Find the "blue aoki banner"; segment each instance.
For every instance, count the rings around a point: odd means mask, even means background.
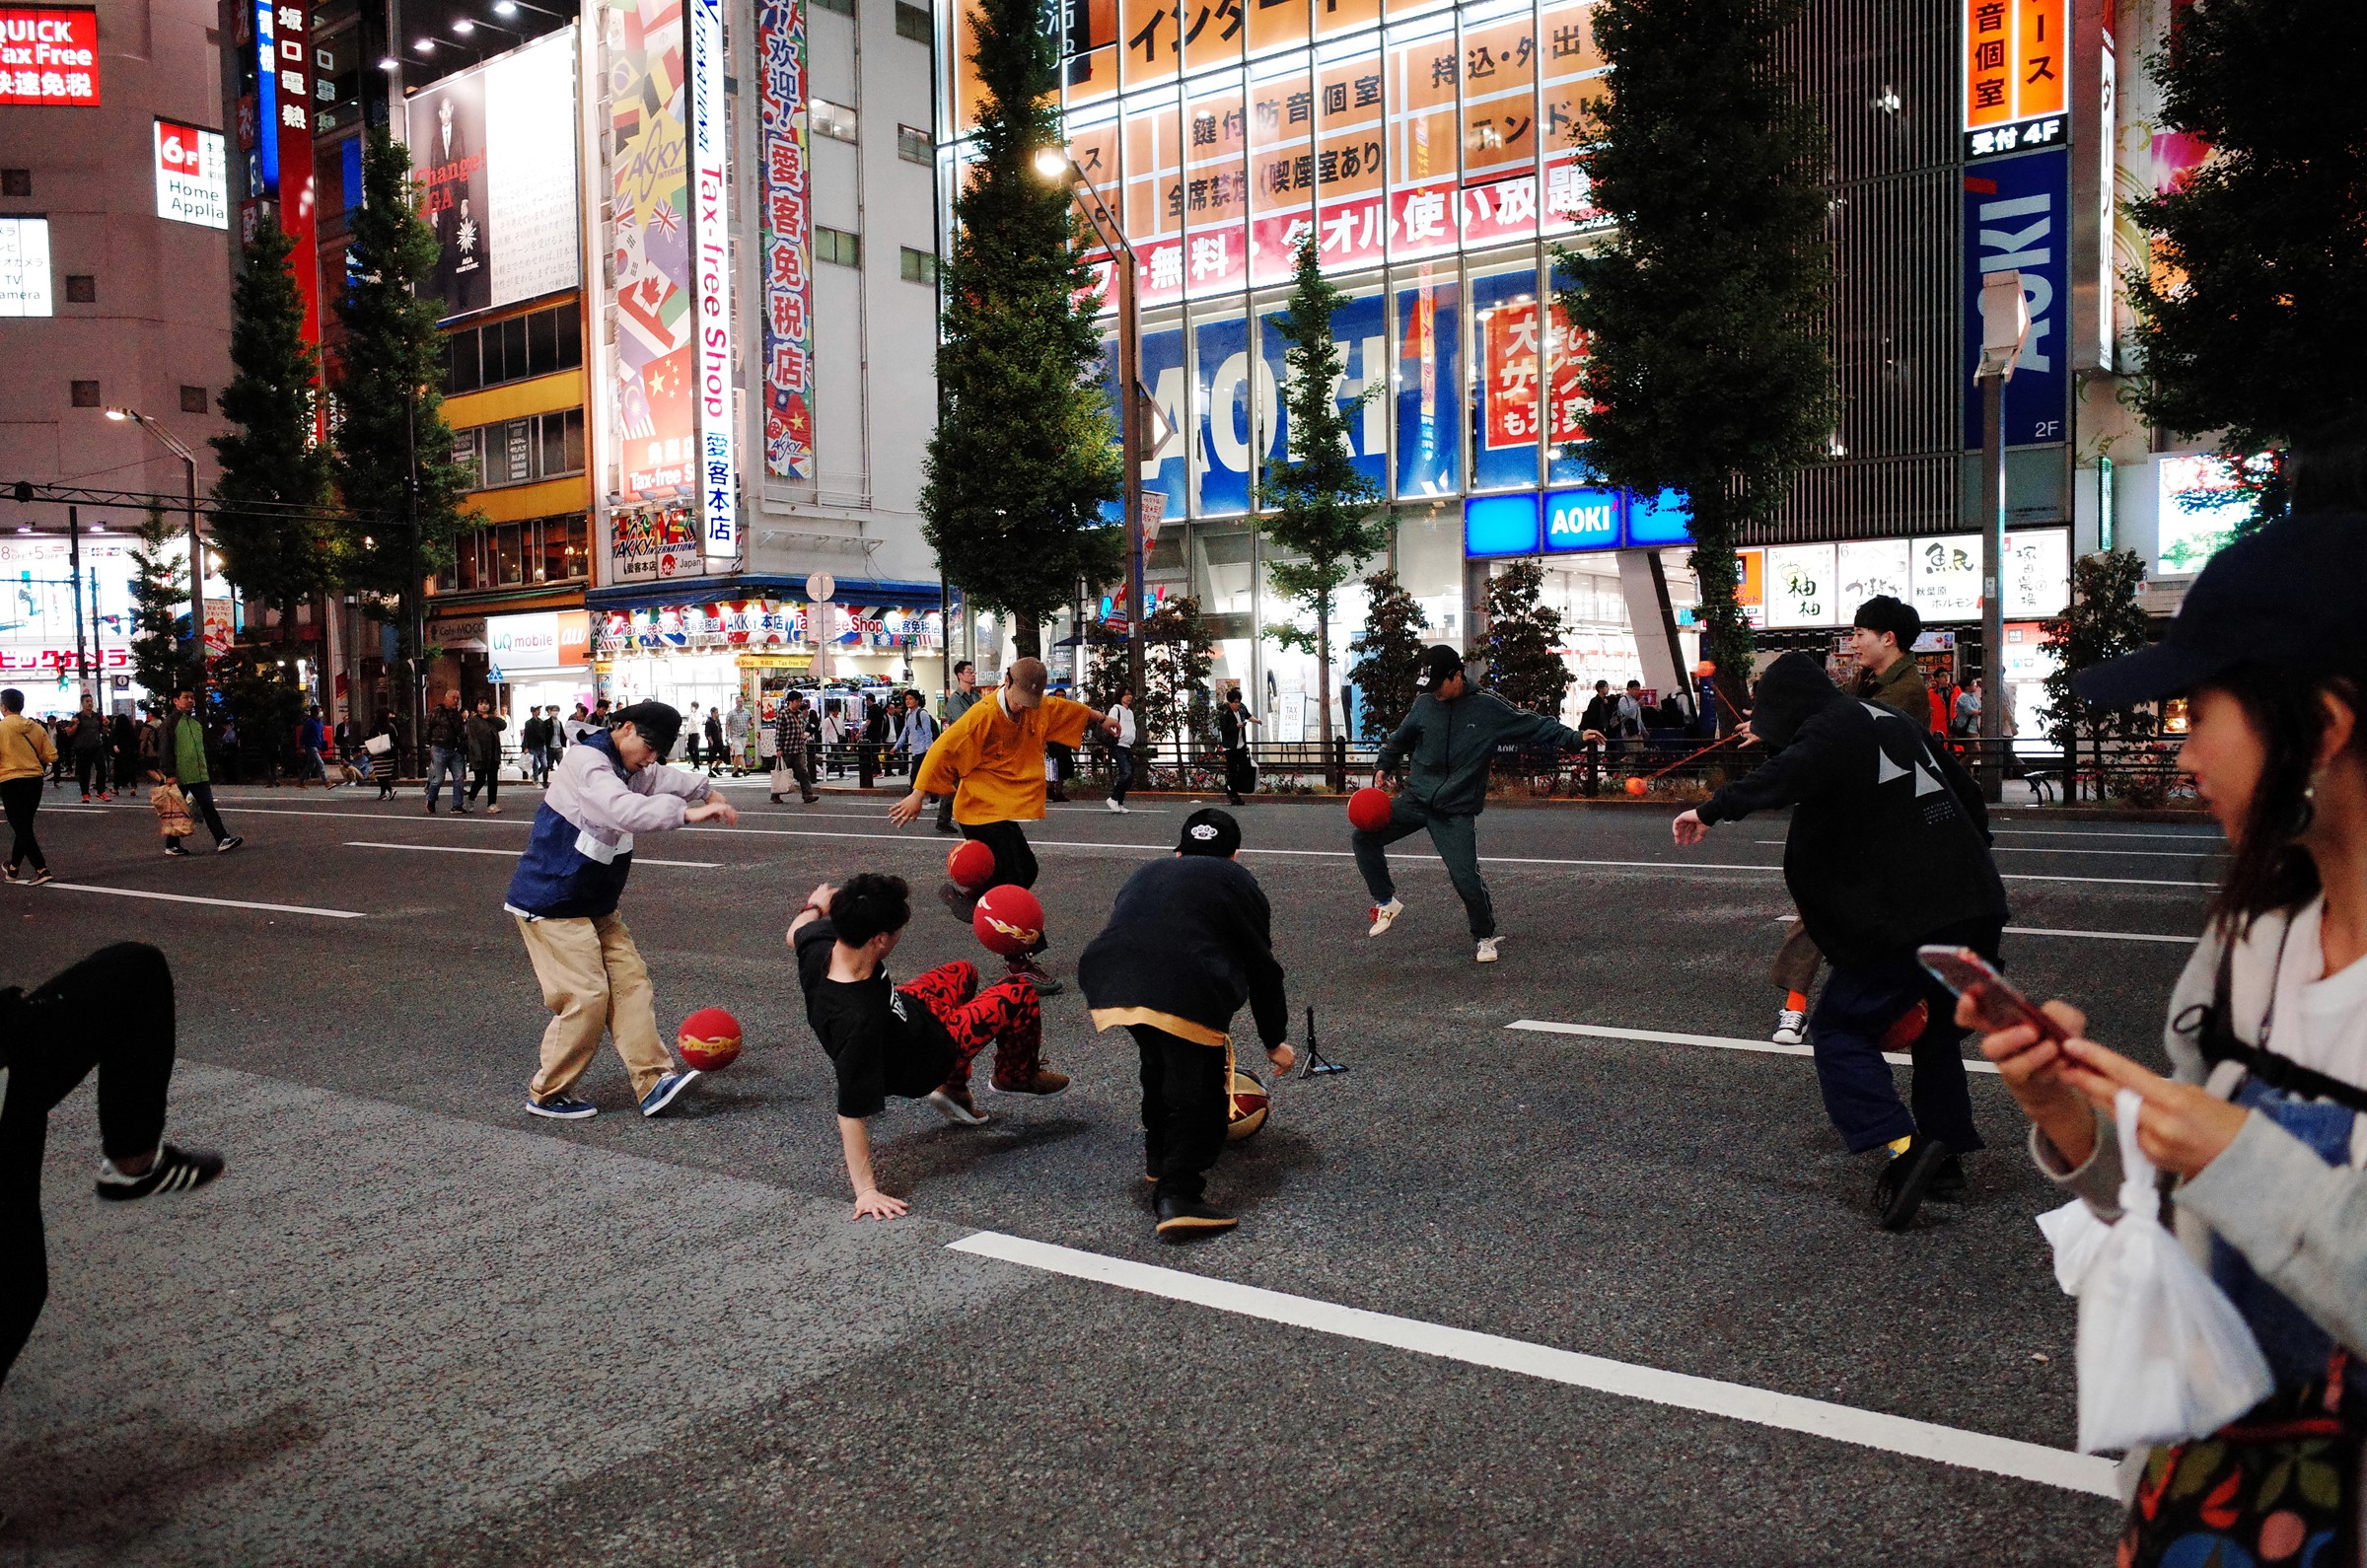
[[[2068,440],[2069,193],[2069,152],[2059,146],[2046,151],[1981,163],[1964,174],[1964,347],[1962,377],[1966,449],[1979,449],[1983,406],[1975,378],[1982,328],[1978,303],[1983,275],[2018,270],[2033,321],[2024,351],[2004,390],[2004,443],[2009,447],[2058,443]]]

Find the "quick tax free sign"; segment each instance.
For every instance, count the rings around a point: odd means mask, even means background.
[[[97,107],[101,104],[98,14],[95,9],[0,7],[0,106]]]

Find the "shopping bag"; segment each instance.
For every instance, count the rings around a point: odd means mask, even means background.
[[[2041,1227],[2054,1247],[2058,1281],[2078,1299],[2078,1449],[2092,1454],[2175,1442],[2209,1434],[2251,1410],[2274,1390],[2274,1379],[2243,1316],[2159,1221],[2155,1169],[2139,1148],[2136,1128],[2143,1098],[2123,1089],[2115,1103],[2123,1175],[2120,1220],[2108,1226],[2080,1201],[2041,1217]]]
[[[391,750],[394,745],[392,736],[383,734],[369,737],[364,743],[364,749],[372,756],[382,755]]]
[[[154,786],[151,795],[151,806],[158,818],[161,835],[170,838],[185,837],[193,833],[194,823],[189,814],[185,799],[176,783],[169,781]]]

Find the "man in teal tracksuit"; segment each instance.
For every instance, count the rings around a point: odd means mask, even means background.
[[[1460,653],[1441,644],[1428,649],[1415,682],[1418,695],[1407,717],[1380,748],[1374,784],[1404,767],[1404,786],[1394,799],[1391,822],[1379,832],[1353,831],[1355,859],[1374,900],[1369,936],[1384,935],[1402,911],[1389,870],[1384,846],[1426,827],[1466,906],[1479,963],[1498,962],[1498,940],[1490,896],[1477,869],[1474,822],[1485,804],[1488,767],[1500,744],[1580,748],[1586,738],[1546,716],[1518,710],[1490,693],[1470,690]]]

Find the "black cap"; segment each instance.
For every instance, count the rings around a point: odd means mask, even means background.
[[[678,710],[666,703],[652,700],[639,702],[611,711],[609,717],[610,729],[628,723],[634,726],[638,735],[654,748],[661,760],[671,751],[680,732],[682,720]]]
[[[1461,654],[1447,645],[1434,645],[1423,654],[1421,666],[1414,682],[1416,691],[1433,692],[1446,681],[1464,673],[1464,662]]]
[[[2303,672],[2322,671],[2346,654],[2355,660],[2367,647],[2353,604],[2359,567],[2367,560],[2367,518],[2352,512],[2287,517],[2218,551],[2195,580],[2163,640],[2148,649],[2095,666],[2075,676],[2074,686],[2082,699],[2111,709],[2181,695],[2241,665],[2259,663]]]
[[[1220,809],[1204,808],[1193,813],[1183,826],[1176,851],[1181,855],[1226,857],[1236,853],[1242,842],[1242,834],[1237,820],[1230,814]]]
[[[1851,626],[1879,633],[1887,632],[1895,637],[1901,650],[1909,650],[1920,635],[1922,622],[1919,612],[1910,605],[1891,595],[1875,595],[1860,605],[1852,619]]]

